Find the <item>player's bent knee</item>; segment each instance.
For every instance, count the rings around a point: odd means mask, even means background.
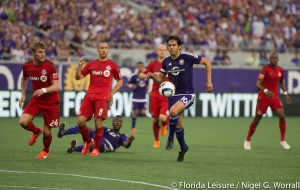
[[[170,110],[170,114],[169,112],[170,116],[169,114],[170,117],[174,117],[178,115],[177,111],[175,110]]]
[[[163,122],[167,122],[168,118],[167,116],[161,116],[160,115],[159,120]]]
[[[28,125],[29,121],[26,120],[22,118],[20,118],[19,122],[20,126],[24,128]]]

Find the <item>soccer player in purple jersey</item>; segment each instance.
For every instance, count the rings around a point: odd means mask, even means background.
[[[135,138],[134,136],[127,137],[126,134],[120,133],[120,130],[122,126],[123,121],[121,116],[115,116],[113,119],[112,124],[112,128],[103,127],[104,131],[103,138],[101,143],[99,147],[100,152],[114,152],[118,148],[121,146],[128,148],[130,147]],[[77,126],[73,126],[65,131],[65,125],[67,125],[63,122],[59,127],[59,130],[57,135],[59,139],[66,135],[77,134],[79,133],[79,127]],[[81,152],[83,148],[83,145],[77,146],[76,147],[77,141],[76,139],[72,140],[71,145],[67,150],[68,153],[77,152]],[[95,135],[95,133],[94,135],[95,130],[89,129],[90,135],[90,137],[94,139]]]
[[[206,92],[213,92],[213,85],[211,79],[211,62],[207,59],[198,55],[193,55],[185,53],[181,53],[181,45],[182,43],[180,38],[176,36],[169,36],[167,40],[167,46],[170,56],[166,57],[163,61],[161,70],[159,75],[152,73],[150,74],[150,78],[159,83],[163,82],[167,74],[170,81],[174,84],[176,88],[176,92],[173,96],[168,99],[169,107],[170,120],[169,127],[169,134],[166,149],[169,150],[173,148],[174,138],[175,131],[178,142],[180,145],[180,149],[177,161],[183,161],[185,153],[188,151],[188,147],[185,142],[184,135],[184,129],[182,125],[183,115],[183,111],[192,105],[194,101],[193,74],[193,64],[203,64],[206,69]]]
[[[148,88],[149,80],[148,78],[142,79],[139,78],[139,74],[143,72],[144,68],[144,66],[143,62],[138,62],[136,66],[137,72],[137,74],[135,74],[130,78],[129,82],[125,84],[127,88],[133,89],[132,90],[132,94],[133,92],[132,99],[132,132],[135,133],[136,131],[136,124],[137,116],[145,116],[146,114],[146,95]]]

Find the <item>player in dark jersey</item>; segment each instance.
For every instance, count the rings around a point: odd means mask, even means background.
[[[134,136],[127,137],[126,134],[121,134],[120,131],[123,121],[121,116],[116,116],[113,118],[112,125],[112,129],[104,127],[104,132],[103,139],[100,145],[99,150],[101,152],[114,152],[118,148],[121,146],[128,148],[130,147],[132,142],[136,139],[135,138]],[[79,127],[77,126],[73,126],[65,131],[65,124],[64,121],[59,127],[58,135],[57,133],[58,138],[62,138],[64,136],[74,134],[78,134],[79,132]],[[83,148],[83,145],[77,146],[76,147],[77,142],[78,141],[74,139],[71,143],[71,145],[67,150],[68,153],[72,153],[73,151],[77,152],[81,152]],[[90,129],[89,130],[91,139],[92,138],[94,138],[94,131],[96,130]]]
[[[169,76],[169,80],[175,85],[176,91],[174,95],[168,99],[170,119],[169,128],[169,134],[166,149],[169,150],[173,148],[174,136],[175,132],[178,141],[180,145],[180,149],[177,161],[183,161],[185,153],[188,151],[188,147],[185,142],[184,135],[184,129],[182,125],[183,115],[183,111],[192,105],[194,101],[193,74],[193,64],[203,64],[206,69],[206,92],[213,92],[213,86],[211,80],[211,62],[207,59],[203,57],[196,55],[181,53],[181,45],[182,43],[180,38],[176,36],[169,36],[167,40],[167,45],[170,55],[164,59],[162,63],[162,67],[159,75],[152,73],[150,74],[150,78],[159,83],[163,82],[167,74]]]
[[[132,127],[132,132],[135,133],[136,131],[136,124],[137,116],[145,116],[146,114],[146,94],[148,89],[148,85],[149,81],[148,78],[142,79],[141,79],[138,77],[140,73],[142,73],[144,69],[144,65],[143,62],[138,62],[136,66],[137,72],[137,74],[134,74],[126,84],[126,87],[132,89]]]
[[[94,60],[87,63],[83,69],[84,61],[85,63],[85,58],[79,59],[78,66],[75,76],[76,80],[80,80],[89,74],[90,76],[90,83],[89,88],[82,102],[81,106],[80,111],[77,118],[77,124],[80,128],[80,132],[84,140],[84,147],[81,153],[82,155],[86,155],[89,151],[89,147],[94,144],[94,140],[90,138],[88,128],[85,123],[90,120],[94,115],[95,125],[95,145],[93,150],[89,156],[99,156],[99,147],[103,137],[103,122],[107,117],[109,108],[113,101],[113,95],[122,87],[123,83],[122,79],[118,65],[109,59],[108,58],[108,42],[99,42],[97,50],[99,56],[97,60]],[[110,89],[114,78],[117,82],[117,83],[112,90]]]
[[[22,108],[26,97],[25,97],[27,88],[28,78],[31,80],[33,89],[33,94],[32,98],[29,102],[25,108],[23,113],[20,119],[20,124],[24,129],[32,132],[33,133],[29,141],[29,146],[34,145],[39,135],[43,132],[43,142],[44,148],[36,158],[37,159],[43,159],[49,157],[49,149],[52,141],[51,128],[56,128],[59,123],[59,102],[60,100],[58,92],[58,82],[59,78],[54,63],[50,61],[45,58],[46,52],[45,54],[46,47],[44,43],[40,42],[36,42],[32,48],[33,59],[27,62],[23,66],[23,75],[21,79],[21,84],[22,96],[19,101],[20,108]],[[43,115],[44,121],[44,125],[42,130],[34,125],[33,120],[34,117],[40,113]]]
[[[251,150],[250,140],[256,129],[262,117],[266,112],[268,107],[271,107],[272,111],[278,116],[279,120],[279,125],[281,136],[281,140],[280,145],[286,150],[290,149],[290,145],[285,141],[286,123],[282,104],[279,98],[278,83],[282,90],[287,104],[291,104],[292,101],[287,92],[285,85],[283,81],[284,71],[281,67],[277,65],[279,58],[277,52],[272,51],[269,56],[269,64],[261,68],[258,79],[256,84],[259,90],[255,117],[250,125],[248,134],[244,143],[244,150]]]
[[[155,139],[153,147],[155,148],[159,148],[160,146],[159,134],[160,126],[159,122],[161,122],[161,132],[162,136],[165,136],[167,132],[168,118],[169,114],[168,109],[168,99],[164,97],[159,94],[159,83],[153,82],[152,89],[151,93],[150,94],[149,106],[152,117],[153,118],[152,127]],[[150,62],[146,68],[144,72],[139,74],[139,78],[144,79],[148,78],[151,72],[152,73],[158,74],[160,72],[162,65],[162,60],[166,57],[167,53],[167,49],[165,45],[162,44],[157,47],[157,51],[156,51],[158,56],[157,60]]]

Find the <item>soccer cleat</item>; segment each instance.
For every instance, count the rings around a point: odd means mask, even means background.
[[[184,159],[184,157],[186,153],[188,150],[188,146],[186,146],[186,149],[184,151],[180,150],[179,153],[177,160],[179,162],[183,161]]]
[[[162,126],[161,131],[161,135],[164,136],[167,134],[167,125],[163,125],[165,126]]]
[[[251,146],[250,141],[245,140],[244,143],[244,149],[247,150],[251,150]]]
[[[94,148],[90,155],[92,157],[100,156],[99,155],[99,150],[95,149]]]
[[[283,149],[288,150],[290,149],[290,145],[285,141],[281,141],[280,144],[283,148]]]
[[[67,149],[67,153],[72,153],[74,150],[76,146],[77,142],[77,140],[75,139],[71,141],[71,144],[69,148]]]
[[[33,146],[35,144],[36,140],[38,137],[38,136],[42,134],[42,130],[41,129],[39,133],[35,135],[36,134],[32,134],[32,135],[29,140],[28,144],[29,146]]]
[[[44,151],[42,151],[37,157],[36,155],[36,159],[44,159],[48,157],[49,155],[49,153]]]
[[[137,132],[136,128],[132,128],[131,131],[132,133],[136,133]]]
[[[160,141],[159,140],[155,140],[153,147],[155,148],[159,148],[160,146]]]
[[[86,155],[88,153],[89,149],[89,147],[94,145],[94,141],[92,138],[91,141],[89,144],[86,142],[84,142],[84,146],[81,152],[82,155]]]
[[[174,139],[172,139],[168,138],[166,147],[164,148],[168,150],[169,150],[173,148],[174,143]]]
[[[57,135],[58,138],[62,138],[64,134],[65,130],[66,123],[64,122],[63,122],[59,125],[59,129]]]

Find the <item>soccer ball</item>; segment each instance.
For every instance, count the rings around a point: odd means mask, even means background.
[[[175,88],[174,84],[168,81],[164,82],[163,81],[160,85],[159,89],[159,93],[163,96],[167,98],[170,97],[175,94]]]

